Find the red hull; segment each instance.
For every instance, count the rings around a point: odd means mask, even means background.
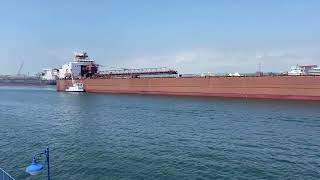
[[[85,79],[80,81],[85,84],[84,85],[86,92],[104,93],[123,93],[169,95],[198,96],[228,97],[247,98],[276,99],[310,100],[320,100],[320,76],[264,76],[262,77],[225,77],[177,78],[147,78],[125,79]],[[57,91],[63,91],[72,84],[70,80],[57,80]]]

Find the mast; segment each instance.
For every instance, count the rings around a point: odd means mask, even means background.
[[[74,84],[74,82],[73,75],[71,73],[72,84]]]
[[[261,72],[261,62],[259,62],[258,67],[258,72]]]

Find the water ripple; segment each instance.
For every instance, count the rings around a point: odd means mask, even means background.
[[[320,179],[320,138],[320,120],[319,103],[315,102],[291,101],[263,101],[234,99],[181,97],[120,95],[86,94],[78,94],[58,93],[50,89],[0,88],[0,125],[1,129],[0,154],[0,166],[4,168],[17,179],[32,179],[24,171],[25,166],[29,164],[34,153],[47,145],[51,147],[52,171],[53,179]],[[45,179],[45,173],[38,178]]]

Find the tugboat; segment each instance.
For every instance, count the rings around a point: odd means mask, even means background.
[[[78,82],[74,83],[75,82],[72,83],[73,85],[66,89],[65,92],[85,92],[83,84]]]
[[[84,90],[84,86],[83,83],[77,82],[76,83],[73,77],[72,72],[71,74],[72,82],[72,86],[71,86],[64,91],[67,92],[82,92],[86,91]]]
[[[72,86],[71,86],[64,91],[67,92],[85,92],[83,83],[77,82],[76,83],[73,77],[72,72],[71,74],[72,82]]]

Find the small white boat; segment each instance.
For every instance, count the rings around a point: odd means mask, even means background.
[[[65,90],[67,92],[84,92],[84,90],[85,92],[84,87],[82,83],[72,83],[74,84]]]

